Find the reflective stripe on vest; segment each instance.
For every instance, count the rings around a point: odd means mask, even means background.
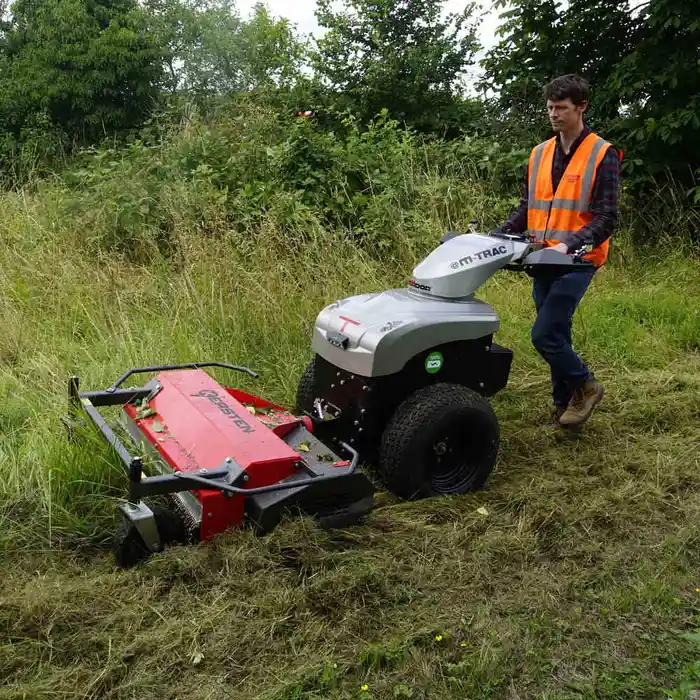
[[[572,157],[555,192],[553,190],[551,173],[557,138],[550,139],[533,148],[530,159],[528,197],[528,232],[538,240],[543,240],[549,245],[556,245],[562,237],[578,231],[590,222],[592,216],[589,210],[593,184],[597,170],[610,144],[591,132],[582,142]],[[607,241],[585,256],[599,266],[607,257]]]

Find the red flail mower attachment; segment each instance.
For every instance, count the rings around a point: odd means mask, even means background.
[[[157,366],[129,370],[107,390],[81,392],[77,376],[70,379],[69,391],[74,419],[81,410],[120,457],[128,476],[129,491],[127,501],[120,505],[125,520],[116,541],[116,556],[119,566],[131,566],[174,542],[205,541],[228,529],[248,525],[261,535],[273,529],[286,511],[293,510],[316,517],[323,527],[343,527],[358,521],[373,505],[374,486],[357,468],[358,454],[345,442],[339,443],[340,455],[313,435],[313,422],[308,416],[298,417],[283,408],[253,395],[218,384],[203,368],[220,367],[258,376],[248,368],[216,362],[194,364]],[[97,408],[121,406],[119,425],[110,426]],[[146,373],[158,373],[141,387],[121,388],[130,376]],[[132,456],[117,433],[123,433],[139,453]],[[167,496],[169,508],[144,500]]]

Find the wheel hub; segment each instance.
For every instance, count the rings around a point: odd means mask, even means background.
[[[448,442],[446,438],[445,439],[435,444],[434,449],[436,455],[441,456],[445,455],[448,451]]]
[[[427,455],[431,455],[427,465],[426,475],[435,491],[445,493],[462,492],[474,477],[479,459],[479,445],[482,439],[480,425],[465,423],[461,420],[450,420],[442,429],[432,441]]]

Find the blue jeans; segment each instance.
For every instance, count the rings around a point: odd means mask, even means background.
[[[532,329],[531,337],[533,345],[550,367],[552,387],[552,397],[555,405],[563,407],[567,406],[575,389],[584,384],[592,375],[585,363],[572,348],[572,321],[575,311],[592,280],[596,269],[572,272],[556,278],[534,278],[533,283],[533,298],[537,313],[537,317]]]

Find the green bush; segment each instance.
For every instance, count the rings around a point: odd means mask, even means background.
[[[383,114],[364,128],[350,115],[337,115],[341,128],[329,131],[310,119],[298,119],[251,100],[235,100],[209,121],[194,113],[177,123],[166,120],[145,130],[142,138],[125,145],[87,149],[62,176],[64,214],[83,219],[86,239],[99,247],[136,254],[176,246],[177,221],[187,220],[204,235],[215,235],[222,230],[235,231],[243,241],[271,222],[291,239],[303,232],[306,238],[323,229],[337,229],[376,254],[396,253],[409,239],[419,245],[434,240],[447,228],[460,228],[476,216],[487,226],[499,222],[515,202],[524,154],[508,151],[497,144],[477,138],[450,142],[425,140]]]

